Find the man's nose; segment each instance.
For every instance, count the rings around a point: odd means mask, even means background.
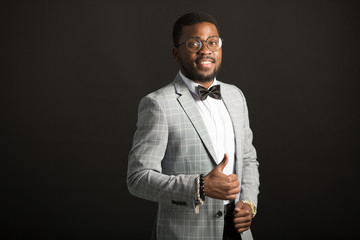
[[[202,44],[200,50],[199,49],[198,53],[204,55],[209,55],[213,53],[214,52],[210,50],[207,46],[206,41],[202,40]]]

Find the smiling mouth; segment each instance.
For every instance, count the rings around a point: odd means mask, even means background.
[[[202,59],[198,59],[195,61],[198,66],[202,68],[208,68],[212,66],[215,62],[215,60],[213,59],[208,58],[204,58]]]

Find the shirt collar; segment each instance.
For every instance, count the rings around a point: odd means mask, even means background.
[[[197,83],[191,80],[182,74],[180,70],[179,73],[182,79],[190,91],[197,95],[198,97],[197,88],[200,84]],[[217,82],[216,77],[215,77],[213,82],[209,88],[215,85],[217,85]]]

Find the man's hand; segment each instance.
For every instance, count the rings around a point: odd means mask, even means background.
[[[236,205],[233,213],[234,219],[234,225],[236,230],[240,233],[245,231],[249,229],[252,221],[252,216],[251,207],[247,204],[246,204],[241,201],[238,201]]]
[[[236,194],[240,193],[240,187],[239,189],[240,184],[236,175],[235,174],[227,175],[223,173],[223,169],[224,169],[228,162],[228,156],[229,155],[225,154],[223,159],[220,164],[215,167],[211,172],[204,177],[204,188],[206,196],[217,199],[226,200],[233,200],[236,198]]]

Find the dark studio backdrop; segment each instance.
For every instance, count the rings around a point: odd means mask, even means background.
[[[1,146],[2,228],[8,239],[66,239],[74,237],[89,239],[149,239],[157,204],[130,196],[126,186],[127,161],[137,118],[137,107],[141,97],[172,81],[179,68],[171,56],[172,45],[171,32],[174,21],[184,13],[201,10],[213,14],[218,21],[224,42],[223,51],[223,67],[217,79],[236,85],[243,90],[248,102],[252,130],[260,164],[261,183],[257,216],[252,227],[255,239],[341,239],[350,239],[358,235],[359,213],[358,181],[359,111],[359,4],[355,1],[243,1],[7,1],[1,3],[1,111],[2,115]]]

